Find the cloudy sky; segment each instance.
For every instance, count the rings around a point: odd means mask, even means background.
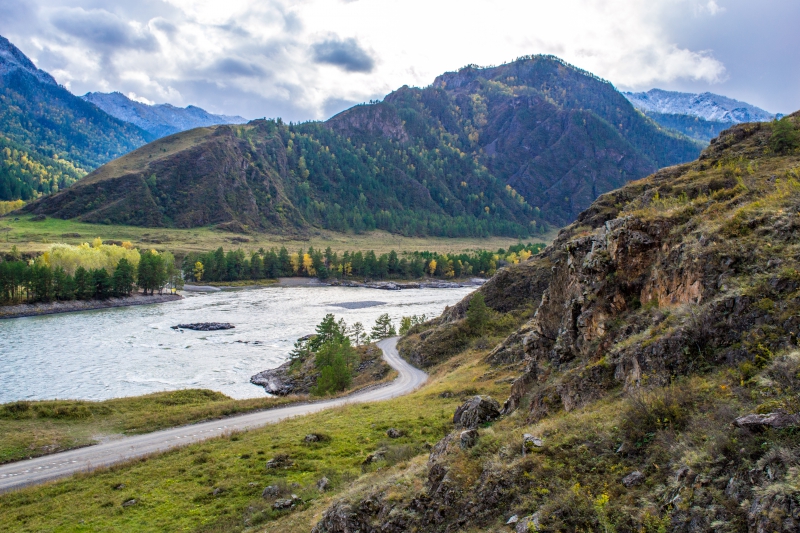
[[[402,85],[428,86],[438,74],[469,64],[496,65],[526,54],[551,53],[611,81],[622,90],[646,90],[653,87],[696,92],[710,91],[746,101],[776,113],[800,110],[800,2],[793,0],[369,0],[0,0],[0,32],[74,93],[119,91],[140,101],[201,106],[212,112],[242,115],[247,118],[278,117],[294,121],[325,118],[353,104],[379,98]]]

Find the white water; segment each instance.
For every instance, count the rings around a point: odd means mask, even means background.
[[[322,286],[318,287],[276,287],[205,293],[187,293],[183,301],[27,318],[0,320],[0,403],[20,400],[59,399],[85,399],[98,400],[186,388],[204,388],[220,391],[234,398],[263,397],[264,390],[249,383],[250,376],[264,369],[277,367],[286,360],[296,339],[311,332],[328,312],[350,324],[361,321],[368,331],[380,314],[389,313],[397,326],[401,316],[426,314],[430,318],[462,299],[473,288],[390,291]],[[175,331],[169,326],[194,322],[231,322],[236,329],[213,332]],[[355,302],[384,303],[359,309],[350,309],[336,305]]]

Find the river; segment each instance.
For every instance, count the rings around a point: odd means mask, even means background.
[[[237,399],[264,396],[263,389],[249,383],[250,376],[262,370],[279,366],[285,361],[296,339],[310,333],[328,312],[350,324],[361,322],[369,332],[379,314],[388,313],[397,327],[402,316],[426,314],[430,318],[439,315],[446,307],[459,301],[475,288],[388,291],[345,287],[311,286],[307,287],[272,287],[186,294],[184,299],[176,302],[26,318],[0,320],[0,403],[20,400],[73,399],[99,400],[187,388],[213,389]],[[175,331],[170,326],[194,322],[231,322],[236,329],[213,332]]]

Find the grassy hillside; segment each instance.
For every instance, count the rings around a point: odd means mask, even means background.
[[[798,417],[783,415],[785,424],[733,426],[741,415],[800,412],[800,357],[797,346],[800,283],[797,238],[800,227],[800,115],[774,124],[745,124],[732,128],[691,164],[670,168],[601,197],[541,255],[501,271],[480,290],[491,310],[487,323],[475,323],[469,297],[433,321],[415,328],[402,344],[402,353],[431,371],[430,384],[410,396],[373,405],[353,406],[198,445],[108,471],[0,496],[0,525],[14,530],[125,530],[381,532],[422,531],[506,531],[510,516],[535,522],[539,531],[795,531],[798,527]],[[453,410],[477,392],[506,400],[503,417],[478,426],[475,445],[458,446],[461,431],[452,425]],[[294,465],[279,471],[264,469],[267,458],[286,453]],[[303,500],[289,510],[274,510],[274,499],[295,493]],[[320,431],[331,437],[323,445],[305,446],[303,435]],[[403,438],[390,441],[384,433],[391,426],[407,431]],[[542,440],[523,451],[524,433]],[[277,486],[280,496],[261,496],[265,486]],[[324,475],[331,483],[325,492],[316,485]]]

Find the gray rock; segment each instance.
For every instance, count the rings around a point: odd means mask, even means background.
[[[389,428],[386,432],[387,436],[390,438],[399,438],[403,436],[404,432],[395,428]]]
[[[518,515],[514,515],[510,517],[506,523],[506,525],[513,525],[519,522],[519,518]]]
[[[622,479],[622,483],[624,486],[629,488],[640,484],[646,479],[643,473],[639,471],[634,471],[626,476]]]
[[[477,442],[478,437],[478,433],[477,429],[470,429],[461,432],[460,437],[460,447],[463,449],[467,449],[473,447]]]
[[[279,487],[275,485],[270,485],[265,488],[262,493],[262,497],[266,499],[267,498],[274,498],[280,495],[281,491]]]
[[[500,404],[489,396],[478,395],[468,400],[455,411],[453,421],[456,426],[466,429],[476,428],[481,424],[492,421],[500,416]]]
[[[525,517],[519,520],[516,524],[515,533],[527,533],[532,530],[538,530],[540,526],[540,516],[539,512],[530,515]]]
[[[313,443],[318,442],[321,440],[319,435],[315,434],[309,434],[305,436],[304,441],[304,442],[309,443]]]
[[[287,468],[292,466],[293,462],[290,460],[288,455],[284,454],[280,454],[266,462],[266,469]]]
[[[134,505],[137,504],[137,500],[135,499],[129,499],[122,503],[122,507],[129,507]]]
[[[765,414],[750,414],[737,418],[733,423],[734,426],[752,430],[761,430],[766,428],[783,429],[781,428],[794,427],[800,425],[800,414],[789,414],[782,411]]]
[[[543,446],[543,441],[539,438],[527,433],[523,434],[523,455],[535,448]]]
[[[293,507],[295,503],[293,499],[278,499],[272,505],[273,509],[278,510],[284,510]]]
[[[236,327],[229,323],[217,323],[212,322],[208,323],[201,323],[181,324],[170,327],[175,330],[182,329],[186,329],[198,331],[212,331],[232,329]]]
[[[328,489],[329,485],[329,481],[327,477],[322,477],[317,483],[317,489],[322,492],[326,491]]]

